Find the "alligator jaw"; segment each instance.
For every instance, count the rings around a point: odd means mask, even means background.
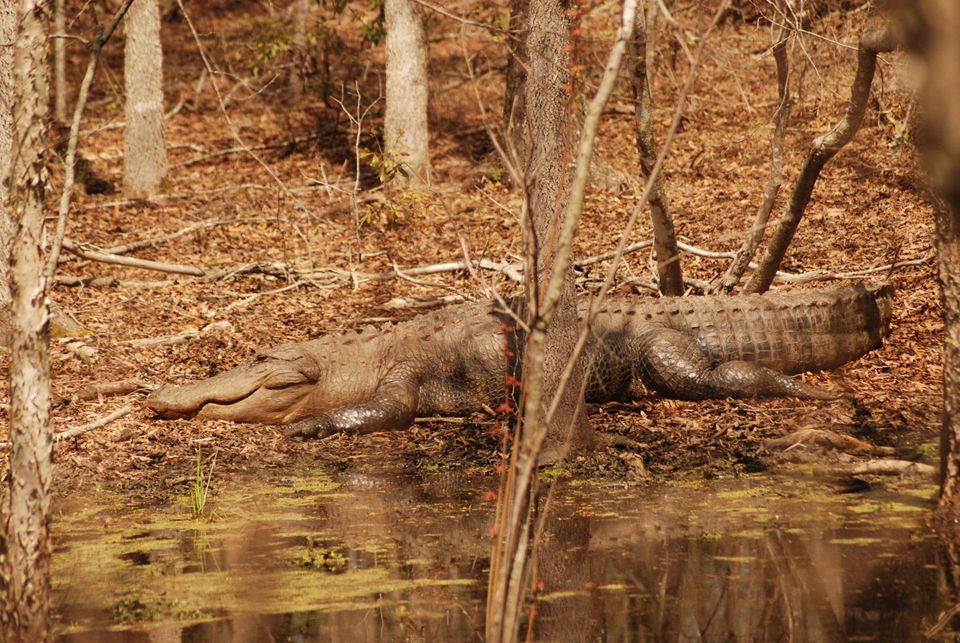
[[[297,419],[317,385],[316,369],[300,360],[293,361],[266,359],[247,366],[232,369],[212,378],[177,386],[168,385],[160,387],[147,398],[146,405],[160,417],[166,419],[191,418],[196,417],[246,422],[285,423]]]

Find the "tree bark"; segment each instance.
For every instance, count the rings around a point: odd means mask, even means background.
[[[309,11],[309,0],[295,0],[291,8],[294,23],[293,62],[290,70],[289,83],[292,105],[297,106],[302,102],[304,94],[306,61],[310,59],[307,53],[307,19]]]
[[[66,41],[63,37],[57,37],[54,42],[54,119],[63,124],[67,119],[66,86]],[[54,0],[54,31],[60,36],[66,32],[65,7],[66,0]]]
[[[14,85],[13,76],[13,47],[0,47],[0,345],[8,346],[11,299],[9,287],[10,279],[10,262],[9,255],[15,228],[9,213],[9,200],[8,181],[11,159],[12,142],[14,137],[12,103]],[[11,43],[15,41],[17,32],[17,19],[16,4],[12,0],[0,1],[0,42]]]
[[[513,148],[528,199],[530,224],[525,229],[527,254],[535,260],[528,267],[537,278],[527,282],[528,324],[533,328],[551,276],[550,271],[558,252],[558,236],[570,187],[570,168],[573,152],[573,132],[580,115],[572,100],[571,26],[565,13],[570,7],[560,0],[513,0],[510,31],[522,36],[514,54],[519,58],[512,72],[513,100],[504,117],[513,123],[508,132],[508,145]],[[571,452],[583,451],[592,445],[592,431],[586,419],[582,397],[583,373],[577,372],[564,389],[549,427],[540,462],[547,463],[563,459],[568,444]],[[555,396],[560,377],[577,341],[578,325],[572,267],[566,275],[558,304],[546,334],[543,373],[543,399],[549,402]]]
[[[412,187],[427,185],[430,181],[429,135],[427,114],[428,100],[428,60],[426,40],[421,12],[414,0],[385,0],[386,56],[386,107],[384,129],[384,143],[388,162],[399,164],[394,178]]]
[[[160,18],[157,0],[136,0],[125,16],[125,35],[124,66],[126,130],[124,140],[124,188],[131,197],[148,197],[158,192],[167,171],[167,161],[164,137],[164,119],[162,81],[162,50],[160,38]]]
[[[960,199],[955,198],[945,203],[941,202],[935,210],[935,240],[938,256],[938,264],[946,337],[944,344],[944,405],[941,434],[941,493],[939,507],[943,514],[952,517],[960,516]]]
[[[645,12],[641,10],[636,12],[633,36],[630,50],[632,71],[631,80],[635,102],[636,141],[642,172],[645,178],[651,175],[657,156],[653,133],[653,111],[647,67],[647,45]],[[654,239],[654,244],[660,292],[666,296],[680,296],[685,292],[675,230],[661,172],[655,178],[648,195]]]
[[[46,170],[43,156],[49,99],[47,52],[49,20],[49,3],[38,0],[20,0],[20,26],[14,47],[14,87],[13,110],[16,133],[10,177],[10,209],[17,218],[17,229],[12,248],[11,285],[14,324],[10,368],[10,475],[3,505],[6,557],[3,625],[4,641],[44,641],[50,639],[50,549],[48,530],[52,446],[48,350],[49,336],[49,312],[41,257]]]
[[[925,71],[919,93],[923,111],[922,124],[919,139],[927,169],[934,187],[942,198],[935,209],[936,241],[946,332],[944,347],[944,410],[941,437],[941,492],[939,510],[947,525],[955,528],[960,511],[960,6],[953,0],[900,0],[893,3],[898,29],[897,37],[924,62]]]

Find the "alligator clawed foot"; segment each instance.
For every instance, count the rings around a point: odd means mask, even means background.
[[[284,435],[288,437],[311,438],[323,438],[335,432],[326,423],[323,418],[314,417],[301,420],[285,426],[283,430]]]

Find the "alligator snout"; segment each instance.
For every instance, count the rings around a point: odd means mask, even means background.
[[[146,400],[146,405],[160,417],[170,419],[199,417],[244,422],[287,423],[299,419],[319,378],[319,369],[314,361],[300,354],[287,351],[285,347],[279,347],[268,353],[262,354],[251,364],[232,369],[212,378],[178,386],[166,385],[153,392]]]

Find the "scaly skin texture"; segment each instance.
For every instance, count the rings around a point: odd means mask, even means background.
[[[359,433],[406,428],[415,417],[466,414],[486,406],[496,407],[509,397],[506,372],[513,372],[522,338],[513,329],[509,316],[488,302],[450,307],[380,331],[353,333],[266,349],[252,362],[206,380],[158,389],[147,400],[148,407],[164,418],[202,417],[237,421],[289,424],[288,435],[323,436],[340,430]],[[787,375],[837,367],[879,346],[889,330],[892,292],[888,286],[853,285],[780,294],[630,300],[612,299],[595,315],[580,366],[589,373],[588,402],[632,399],[648,388],[669,396],[693,400],[722,397],[787,396],[827,400],[838,396]]]

